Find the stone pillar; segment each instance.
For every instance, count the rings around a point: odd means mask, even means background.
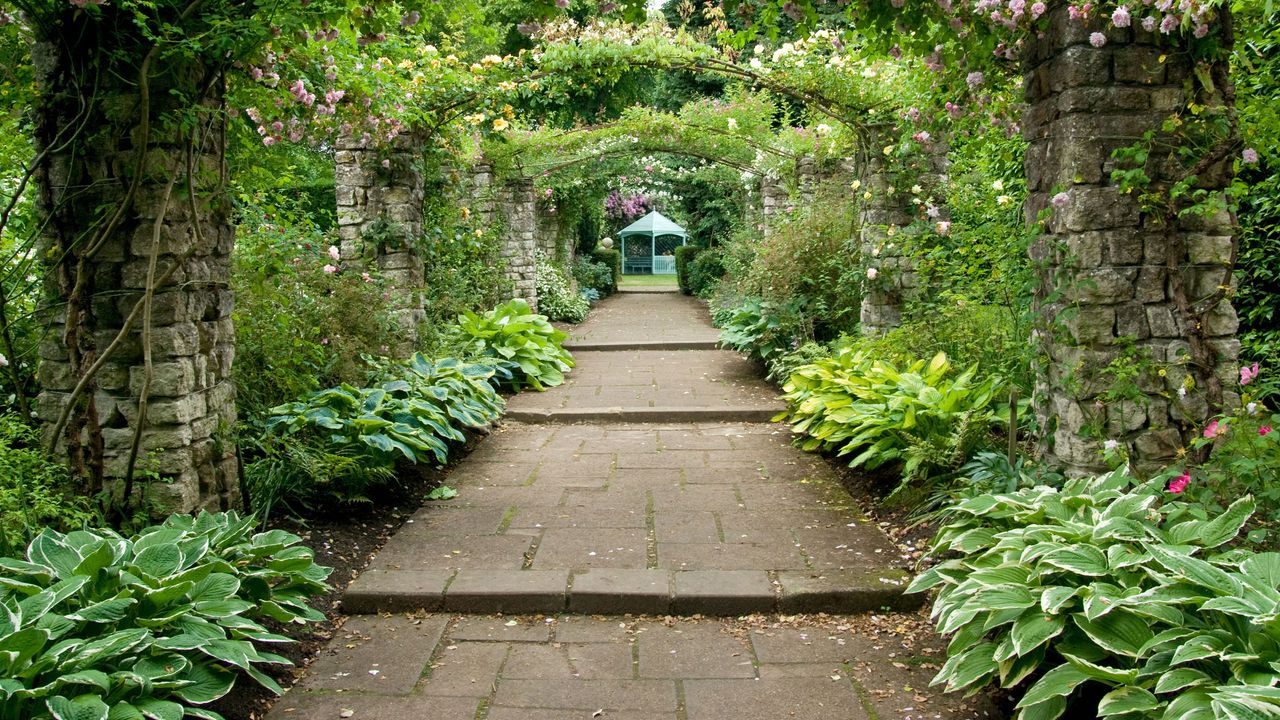
[[[572,232],[563,226],[562,217],[553,201],[545,198],[539,198],[536,205],[536,247],[544,256],[568,265],[573,262],[576,248]]]
[[[918,287],[918,278],[909,252],[911,243],[919,234],[933,231],[933,222],[947,219],[946,210],[939,197],[945,190],[948,168],[948,145],[935,141],[927,144],[920,156],[924,162],[904,173],[893,170],[894,166],[879,152],[870,152],[865,166],[862,192],[871,194],[870,199],[862,199],[859,227],[859,241],[865,264],[876,271],[876,278],[866,277],[861,305],[860,330],[863,335],[881,335],[901,325],[904,306]],[[940,213],[937,219],[928,217],[924,199],[931,196],[937,201]],[[925,191],[918,195],[911,193],[910,187],[920,184]],[[884,142],[872,142],[873,149],[883,146]]]
[[[536,274],[537,228],[538,224],[536,196],[532,179],[522,179],[496,184],[493,166],[482,159],[473,166],[470,179],[473,210],[486,226],[499,226],[501,233],[500,257],[505,267],[505,273],[513,284],[512,297],[525,299],[533,309],[537,308]]]
[[[390,147],[378,148],[366,147],[355,138],[345,137],[338,141],[335,162],[337,214],[342,262],[357,267],[376,267],[395,289],[390,293],[394,313],[401,327],[404,340],[397,352],[406,356],[415,348],[419,325],[425,320],[423,289],[425,281],[423,260],[415,245],[421,240],[424,206],[424,181],[417,163],[421,141],[417,134],[407,133],[396,138]]]
[[[156,70],[151,79],[151,131],[143,135],[138,91],[131,81],[137,67],[98,69],[96,94],[84,98],[68,79],[83,71],[85,58],[103,58],[107,51],[55,41],[38,41],[33,49],[40,96],[36,109],[36,143],[45,154],[37,169],[38,211],[45,222],[39,255],[49,261],[44,312],[49,331],[40,351],[38,415],[46,424],[46,440],[65,455],[84,493],[111,492],[120,498],[131,454],[135,455],[133,492],[145,495],[147,509],[162,513],[237,507],[240,503],[234,438],[236,418],[231,366],[234,354],[230,257],[235,238],[226,190],[225,135],[221,81],[198,64],[178,62]],[[158,121],[164,114],[183,111],[183,99],[204,91],[196,106],[202,114],[194,137]],[[83,31],[87,43],[109,43],[113,40]],[[142,427],[137,454],[131,453],[138,425]],[[143,309],[148,287],[153,287],[149,313]],[[77,396],[73,391],[85,376],[91,377]],[[63,432],[56,431],[69,405]],[[89,372],[101,360],[100,371]]]
[[[1110,29],[1069,20],[1065,5],[1054,9],[1049,30],[1028,45],[1024,67],[1027,108],[1023,125],[1027,139],[1028,219],[1033,223],[1043,210],[1051,212],[1030,254],[1041,267],[1038,308],[1045,361],[1038,371],[1037,414],[1045,432],[1044,453],[1071,472],[1083,473],[1099,468],[1103,440],[1115,440],[1126,446],[1140,469],[1170,464],[1217,406],[1238,403],[1233,376],[1239,348],[1236,317],[1221,288],[1230,283],[1234,227],[1229,216],[1165,223],[1141,211],[1134,197],[1122,193],[1111,177],[1114,149],[1130,146],[1189,101],[1186,88],[1195,84],[1186,53],[1167,46],[1180,40],[1135,29]],[[1107,396],[1115,381],[1106,368],[1126,350],[1137,355],[1120,361],[1131,367],[1149,362],[1151,369],[1132,380],[1141,390],[1138,401]],[[1229,166],[1224,161],[1200,174],[1201,187],[1219,191],[1228,180]],[[1156,187],[1167,185],[1178,171],[1175,163],[1151,162]],[[1105,32],[1107,41],[1101,48],[1089,43],[1092,32]],[[1189,372],[1195,381],[1183,397],[1179,392]]]

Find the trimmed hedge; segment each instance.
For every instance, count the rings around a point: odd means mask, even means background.
[[[686,270],[687,293],[701,297],[714,290],[716,286],[726,273],[723,260],[724,255],[721,250],[712,248],[700,253],[690,258]]]
[[[690,287],[688,280],[688,268],[693,261],[704,248],[697,246],[686,246],[677,247],[674,253],[678,285],[682,293],[689,295],[695,294]]]
[[[598,247],[591,252],[590,256],[598,262],[602,262],[610,268],[613,280],[613,287],[612,291],[616,291],[620,284],[622,273],[622,256],[620,251],[616,249],[607,249]]]

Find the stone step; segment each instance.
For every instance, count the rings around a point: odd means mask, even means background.
[[[517,422],[536,424],[568,424],[585,422],[646,424],[653,423],[733,422],[754,423],[767,423],[786,408],[784,404],[770,404],[734,406],[689,406],[566,408],[512,408],[506,413],[505,419]]]
[[[619,288],[618,292],[622,294],[678,294],[680,291],[678,286],[624,286]]]
[[[564,343],[564,347],[572,352],[595,351],[660,351],[683,350],[716,350],[721,348],[716,340],[660,340],[658,341],[626,341],[610,342],[572,341]]]
[[[398,613],[411,611],[526,614],[530,613],[633,614],[735,616],[758,613],[856,613],[883,609],[910,610],[920,607],[922,594],[903,594],[911,578],[903,570],[887,569],[814,571],[696,570],[681,571],[595,568],[586,570],[487,570],[473,569],[430,571],[369,569],[349,585],[342,600],[343,611],[350,614]]]

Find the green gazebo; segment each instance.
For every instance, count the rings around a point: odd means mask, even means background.
[[[672,275],[676,274],[674,253],[676,248],[688,244],[688,232],[655,209],[619,232],[624,274],[639,274]]]

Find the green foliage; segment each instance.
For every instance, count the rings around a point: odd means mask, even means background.
[[[718,284],[725,275],[723,254],[718,248],[711,248],[697,254],[688,264],[686,283],[689,289],[688,294],[704,297],[710,296],[716,289]]]
[[[589,302],[573,289],[571,280],[563,268],[557,264],[544,258],[539,258],[536,264],[536,286],[539,310],[551,320],[573,323],[578,323],[585,319],[589,311]]]
[[[374,387],[357,388],[346,384],[310,394],[301,400],[274,408],[265,428],[286,443],[300,435],[325,438],[332,453],[356,456],[376,467],[393,467],[397,461],[447,463],[450,441],[465,442],[464,428],[480,428],[500,416],[504,406],[490,382],[495,370],[490,364],[468,364],[452,358],[432,362],[417,352],[406,364],[386,367],[387,380]]]
[[[979,378],[976,365],[951,378],[951,364],[943,353],[929,361],[917,360],[901,370],[889,362],[844,345],[831,356],[796,370],[782,388],[789,408],[775,419],[790,422],[802,448],[809,451],[835,451],[839,456],[854,455],[849,466],[873,469],[890,462],[902,462],[902,492],[911,482],[926,481],[958,469],[985,440],[999,416],[992,408],[1002,384],[998,377]]]
[[[747,354],[757,360],[767,363],[798,345],[801,335],[800,326],[803,321],[800,304],[796,301],[782,304],[756,297],[749,297],[734,305],[718,307],[713,310],[714,324],[721,329],[720,344]]]
[[[43,528],[70,530],[96,523],[100,520],[89,498],[76,494],[65,467],[54,462],[42,451],[37,432],[13,414],[3,413],[0,417],[0,554],[8,554],[24,546]]]
[[[456,331],[468,355],[489,360],[507,373],[502,380],[516,391],[528,386],[540,391],[564,383],[564,373],[574,367],[573,356],[561,346],[567,336],[549,323],[546,316],[533,313],[524,299],[514,299],[482,314],[468,312],[458,318]]]
[[[1255,554],[1244,550],[1214,551],[1233,541],[1255,509],[1252,497],[1239,498],[1221,513],[1207,516],[1199,506],[1163,501],[1161,484],[1134,486],[1122,470],[1104,476],[1068,480],[1061,490],[1040,486],[1008,494],[977,496],[958,505],[933,542],[932,556],[947,558],[915,578],[908,592],[939,588],[932,612],[940,632],[951,635],[947,661],[933,682],[970,694],[991,683],[1020,688],[1020,720],[1113,715],[1130,718],[1234,718],[1275,716],[1280,699],[1274,689],[1280,655],[1280,590],[1280,553]]]
[[[128,539],[110,530],[61,533],[48,529],[32,540],[23,559],[3,558],[0,625],[0,714],[12,718],[126,718],[181,719],[184,715],[217,720],[218,714],[200,707],[229,693],[241,672],[278,694],[284,692],[259,666],[288,664],[289,660],[261,649],[264,645],[288,642],[289,638],[266,629],[263,622],[300,624],[324,619],[306,601],[325,592],[329,569],[314,564],[312,551],[299,543],[301,538],[280,530],[252,535],[255,520],[231,513],[201,514],[197,517],[175,516]]]
[[[609,267],[611,273],[613,290],[615,293],[619,285],[622,274],[622,258],[619,250],[610,248],[597,248],[591,251],[590,256],[598,262],[602,263]]]
[[[607,296],[616,291],[616,287],[612,270],[609,265],[588,257],[577,257],[573,264],[572,271],[574,279],[582,290],[595,290],[601,298]]]
[[[674,253],[678,287],[686,295],[694,294],[689,285],[689,264],[705,249],[699,246],[687,245],[676,248]]]
[[[251,420],[262,416],[269,408],[325,386],[360,382],[370,366],[364,359],[366,352],[386,355],[402,341],[401,329],[389,312],[385,297],[392,292],[389,285],[374,275],[365,276],[328,255],[328,247],[337,240],[319,230],[310,217],[295,209],[294,204],[279,198],[267,204],[260,198],[243,197],[232,283],[236,296],[235,320],[237,351],[233,368],[240,411]],[[324,272],[325,265],[338,268],[338,272]]]
[[[847,186],[828,183],[817,188],[812,202],[774,220],[775,226],[766,234],[761,227],[744,228],[724,248],[722,258],[703,256],[708,265],[698,268],[699,280],[690,283],[701,286],[704,294],[721,274],[729,276],[715,288],[717,304],[729,304],[733,298],[756,296],[779,306],[796,307],[793,337],[801,341],[814,340],[824,341],[856,331],[860,317],[863,278],[858,268],[859,253],[849,239],[856,236],[855,205],[847,201]]]

